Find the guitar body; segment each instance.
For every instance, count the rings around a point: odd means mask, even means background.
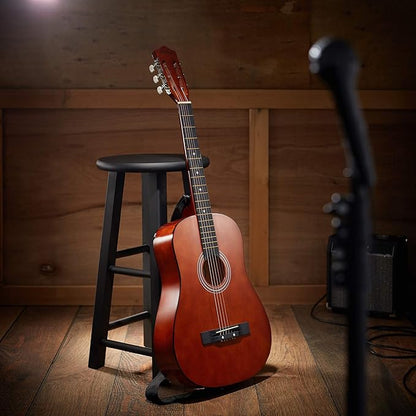
[[[157,232],[153,243],[155,256],[159,267],[162,285],[161,296],[154,331],[153,350],[157,365],[166,377],[186,385],[208,387],[217,387],[229,385],[246,380],[255,375],[264,365],[269,355],[271,343],[270,325],[264,309],[246,274],[244,263],[242,237],[237,225],[234,221],[225,215],[213,214],[214,221],[221,260],[221,279],[214,285],[210,283],[209,274],[204,269],[204,261],[196,216],[192,215],[181,220],[162,226]],[[201,334],[214,333],[220,327],[218,315],[227,317],[227,327],[231,328],[242,323],[240,333],[224,341],[212,340],[203,342]]]

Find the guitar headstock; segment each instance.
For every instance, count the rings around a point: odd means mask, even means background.
[[[189,101],[189,93],[184,76],[182,72],[181,66],[175,51],[171,50],[164,46],[163,46],[153,51],[152,56],[154,59],[154,63],[148,67],[151,73],[157,72],[156,73],[153,78],[154,83],[161,83],[157,88],[157,93],[162,94],[164,90],[176,103],[180,102]]]

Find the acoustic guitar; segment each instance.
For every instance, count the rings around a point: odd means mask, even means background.
[[[154,64],[150,66],[150,71],[155,73],[153,81],[162,83],[158,88],[159,93],[166,92],[177,104],[191,191],[192,214],[162,226],[156,233],[153,243],[154,251],[161,278],[161,295],[154,329],[153,352],[158,368],[171,381],[190,386],[207,387],[218,387],[230,385],[249,379],[262,369],[269,355],[271,343],[270,325],[265,310],[247,276],[244,263],[242,236],[236,223],[227,216],[212,212],[188,89],[181,67],[175,52],[165,47],[153,51]]]

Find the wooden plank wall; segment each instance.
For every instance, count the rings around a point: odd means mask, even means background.
[[[368,122],[379,178],[374,195],[375,230],[384,234],[408,234],[411,254],[415,248],[414,202],[415,144],[413,140],[416,80],[413,75],[416,64],[416,3],[412,0],[402,0],[397,8],[389,1],[264,0],[166,1],[124,0],[116,3],[97,0],[76,0],[69,2],[20,2],[5,0],[0,4],[0,108],[2,112],[2,207],[3,281],[1,301],[8,303],[91,303],[93,297],[106,175],[95,168],[94,162],[101,155],[141,152],[182,152],[175,107],[168,99],[156,96],[147,68],[152,50],[164,44],[178,51],[191,92],[202,149],[212,160],[207,175],[214,208],[235,218],[242,230],[249,273],[264,299],[272,301],[313,301],[325,288],[325,247],[330,230],[329,219],[320,212],[332,192],[345,190],[347,185],[341,173],[345,163],[337,120],[332,103],[320,80],[309,73],[307,53],[312,43],[324,34],[347,38],[360,56],[361,65],[358,86]],[[141,184],[136,177],[128,180],[122,225],[130,231],[121,235],[122,247],[140,240],[139,193]],[[132,281],[120,278],[115,300],[120,303],[140,302],[139,292],[131,290]],[[169,178],[169,202],[171,210],[181,190],[179,180],[173,174]],[[416,271],[412,254],[410,269]]]
[[[128,93],[123,101],[120,91],[96,90],[93,95],[82,90],[14,91],[2,91],[0,103],[5,108],[4,157],[4,276],[2,301],[12,303],[92,303],[98,256],[106,176],[93,165],[101,155],[141,152],[182,152],[175,107],[166,96],[147,101],[148,108],[135,109]],[[242,229],[250,277],[265,301],[311,301],[325,290],[326,244],[331,230],[330,219],[320,211],[332,192],[347,192],[347,182],[341,173],[345,164],[337,118],[327,91],[275,91],[273,96],[260,90],[240,91],[216,91],[223,99],[217,100],[211,91],[196,90],[194,103],[196,120],[202,149],[212,160],[206,175],[214,208],[234,218]],[[414,210],[415,186],[408,178],[414,177],[416,148],[413,138],[416,102],[416,92],[366,91],[361,96],[368,120],[379,178],[374,197],[375,232],[387,234],[408,234],[412,253],[416,239]],[[127,181],[119,248],[133,247],[140,238],[140,181],[133,175]],[[131,289],[132,279],[120,278],[117,282],[116,303],[140,303],[140,291]],[[181,193],[180,175],[169,176],[169,200],[170,212]],[[246,104],[257,101],[261,109],[245,108]],[[136,99],[149,92],[137,90]],[[292,96],[298,96],[296,109]],[[411,255],[411,269],[416,269]]]
[[[147,70],[153,49],[165,45],[177,50],[184,65],[185,74],[192,89],[209,89],[220,88],[297,89],[322,88],[321,82],[310,75],[306,57],[310,44],[322,36],[338,36],[349,40],[358,52],[362,62],[359,88],[364,89],[416,89],[414,70],[416,62],[415,42],[416,32],[414,21],[416,14],[416,3],[412,0],[401,0],[397,5],[388,0],[369,1],[355,0],[201,0],[197,2],[192,0],[172,1],[125,0],[118,2],[95,0],[51,1],[53,2],[2,0],[0,7],[0,37],[2,49],[0,72],[0,87],[16,88],[151,88],[152,82]]]

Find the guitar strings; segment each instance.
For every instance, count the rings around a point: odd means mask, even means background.
[[[191,150],[192,154],[188,154],[188,158],[191,175],[191,180],[193,187],[195,201],[198,206],[196,207],[201,230],[203,234],[201,236],[202,243],[204,247],[204,254],[208,254],[206,259],[211,282],[211,284],[214,288],[214,300],[217,312],[218,320],[220,328],[225,327],[226,323],[225,305],[221,302],[215,289],[220,283],[219,269],[212,253],[212,247],[205,247],[213,243],[206,237],[212,234],[211,228],[212,222],[205,211],[207,200],[201,200],[201,196],[207,194],[206,189],[206,185],[203,180],[204,176],[202,173],[203,168],[200,154],[198,154],[199,147],[196,141],[196,133],[192,118],[190,111],[190,106],[186,106],[187,114],[184,114],[188,117],[183,117],[186,134],[184,136],[187,140],[187,151]],[[191,142],[192,149],[190,149],[189,142]],[[199,174],[199,169],[201,169],[201,174]],[[190,135],[188,134],[190,129]]]
[[[219,250],[208,194],[203,167],[202,159],[199,148],[193,116],[192,109],[190,102],[178,103],[181,124],[186,154],[189,165],[191,184],[193,192],[200,232],[200,235],[204,258],[208,266],[208,270],[211,283],[219,328],[222,329],[229,327],[229,320],[224,296],[220,288],[223,277],[221,265],[222,261],[219,254]]]

